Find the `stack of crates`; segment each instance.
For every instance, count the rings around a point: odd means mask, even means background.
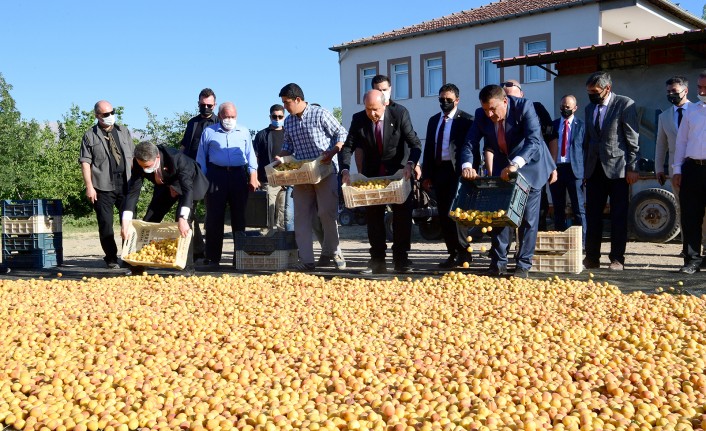
[[[63,264],[62,222],[63,209],[61,200],[53,199],[36,199],[32,200],[2,200],[2,261],[4,266],[11,268],[33,269],[54,267]]]
[[[247,236],[241,233],[237,233],[234,238],[235,246],[235,259],[236,269],[241,270],[255,270],[264,271],[283,270],[298,261],[298,252],[294,231],[278,231],[265,236]]]
[[[567,273],[579,274],[583,269],[582,260],[582,226],[573,226],[563,232],[556,231],[544,232],[538,232],[537,239],[533,261],[532,271],[546,272]]]

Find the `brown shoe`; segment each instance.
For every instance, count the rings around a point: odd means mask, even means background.
[[[596,269],[600,268],[600,263],[596,261],[594,261],[588,258],[584,258],[583,263],[584,268],[587,269]]]
[[[624,270],[624,265],[618,261],[617,260],[613,260],[610,264],[609,266],[609,270],[616,271],[620,271]]]

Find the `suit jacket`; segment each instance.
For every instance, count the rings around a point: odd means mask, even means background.
[[[359,148],[363,150],[363,166],[359,167],[363,175],[371,177],[380,175],[380,165],[382,164],[387,175],[393,174],[403,167],[402,162],[405,155],[405,143],[410,150],[408,160],[417,163],[421,155],[421,144],[414,130],[407,110],[392,108],[388,106],[385,111],[383,122],[383,151],[381,156],[375,140],[373,123],[364,110],[353,115],[347,138],[339,157],[339,163],[341,170],[350,168],[351,155]]]
[[[253,147],[256,152],[258,167],[258,180],[262,183],[268,183],[265,167],[266,166],[271,163],[272,159],[280,152],[281,148],[278,149],[274,148],[273,132],[278,132],[268,126],[258,132],[253,140]],[[283,140],[284,131],[280,130],[281,134]]]
[[[109,149],[103,133],[96,124],[83,135],[80,151],[79,163],[88,163],[91,168],[91,172],[93,187],[98,190],[105,191],[112,191],[123,185],[113,185],[113,176],[110,168]],[[126,178],[129,182],[131,173],[130,167],[133,163],[134,145],[129,131],[127,127],[116,124],[113,126],[117,133],[120,147],[122,151],[125,161],[125,172]]]
[[[675,155],[676,147],[676,139],[678,130],[674,120],[674,110],[671,106],[659,115],[658,120],[658,126],[655,153],[655,173],[664,172],[664,167],[666,160],[667,149],[669,152],[669,172],[671,176],[673,170],[671,166]],[[683,114],[686,115],[686,110]]]
[[[583,145],[585,133],[585,123],[575,115],[570,125],[571,135],[569,145],[569,158],[573,172],[577,179],[583,179],[584,175],[584,162]],[[558,151],[561,152],[562,137],[558,135],[560,129],[560,125],[564,120],[562,117],[553,121],[554,138],[555,136],[558,140]]]
[[[195,160],[196,157],[200,140],[198,136],[194,144],[194,140],[196,131],[196,126],[200,121],[204,121],[202,132],[207,127],[220,121],[215,113],[207,119],[205,119],[199,115],[192,117],[187,123],[187,125],[183,137],[179,144],[185,148],[184,153]]]
[[[458,176],[460,176],[461,170],[459,161],[460,149],[463,145],[467,134],[473,122],[473,116],[457,108],[451,127],[449,139],[449,149],[451,161]],[[437,128],[442,114],[439,112],[431,117],[428,122],[424,147],[424,156],[422,168],[422,177],[426,179],[431,179],[434,177],[436,168],[435,157]],[[479,150],[474,154],[475,168],[480,162],[480,153]]]
[[[179,207],[193,208],[193,202],[203,199],[208,189],[208,181],[195,160],[173,148],[169,148],[159,145],[160,164],[159,169],[162,175],[163,184],[159,185],[155,183],[155,173],[145,173],[142,167],[134,160],[131,179],[128,185],[128,191],[123,209],[135,213],[144,178],[153,183],[157,187],[172,187],[179,195]]]
[[[639,153],[638,132],[639,128],[636,108],[633,99],[612,93],[611,98],[607,106],[599,136],[593,126],[596,105],[590,102],[585,109],[585,118],[586,130],[584,144],[584,158],[585,178],[590,177],[593,173],[597,163],[600,162],[608,179],[625,178],[626,171],[637,171],[638,151]]]
[[[510,160],[518,156],[525,160],[526,164],[519,170],[533,188],[538,189],[545,185],[550,175],[556,166],[542,137],[540,123],[531,102],[526,99],[508,96],[507,115],[504,123],[506,142],[509,152],[507,156],[501,151],[498,145],[495,125],[486,115],[482,108],[476,109],[475,118],[462,149],[461,156],[462,165],[466,163],[474,164],[474,155],[479,151],[481,138],[484,140],[484,149],[493,153],[493,175],[499,175],[500,171],[509,165]]]

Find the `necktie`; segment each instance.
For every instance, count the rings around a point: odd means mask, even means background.
[[[597,134],[600,135],[601,130],[600,123],[600,117],[601,105],[597,105],[597,108],[595,120],[594,127]]]
[[[564,126],[562,136],[562,141],[561,156],[562,158],[566,157],[566,150],[568,143],[568,136],[569,126],[568,119],[565,119],[564,124]]]
[[[506,155],[508,154],[508,150],[507,146],[505,133],[504,120],[499,120],[498,122],[497,135],[497,140],[499,149]]]
[[[436,158],[437,162],[442,162],[442,155],[443,139],[446,121],[447,121],[448,117],[447,115],[444,115],[440,126],[437,134],[436,145]]]
[[[121,165],[122,157],[120,150],[117,143],[112,135],[112,130],[105,135],[105,136],[112,154],[114,158],[117,165],[119,166]]]
[[[678,119],[677,120],[677,127],[681,127],[680,126],[683,116],[683,108],[677,108]]]
[[[382,124],[381,121],[376,121],[375,126],[375,139],[378,149],[379,154],[382,156],[383,152],[382,128]]]

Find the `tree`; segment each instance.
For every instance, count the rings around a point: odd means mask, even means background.
[[[148,119],[145,129],[135,129],[141,140],[149,140],[156,144],[163,144],[171,147],[178,148],[184,133],[188,120],[196,114],[185,111],[181,113],[175,113],[173,118],[165,118],[160,121],[155,114],[152,113],[146,106],[145,109]]]
[[[340,107],[334,107],[332,112],[334,116],[339,122],[341,124],[343,124],[342,112],[342,108]]]

